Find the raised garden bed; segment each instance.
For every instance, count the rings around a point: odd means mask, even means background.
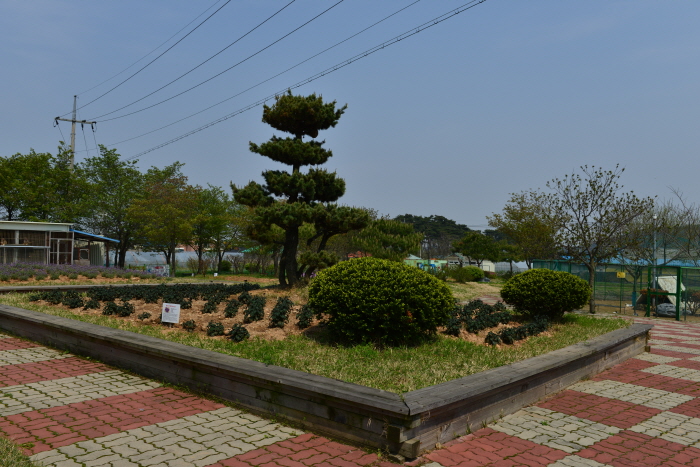
[[[512,412],[583,378],[592,376],[645,350],[650,326],[637,324],[547,354],[399,395],[394,393],[196,348],[143,335],[0,304],[0,328],[44,344],[92,358],[170,383],[183,385],[240,403],[255,410],[288,418],[316,431],[325,432],[342,439],[380,448],[411,458],[423,451],[480,427],[482,423]]]
[[[437,338],[414,347],[378,349],[371,345],[346,347],[333,344],[316,319],[312,319],[308,328],[302,329],[298,326],[300,306],[292,306],[287,322],[281,327],[271,327],[272,310],[279,298],[290,298],[297,303],[304,303],[303,291],[291,294],[274,289],[251,290],[250,294],[268,296],[262,321],[245,322],[246,306],[242,304],[235,316],[227,318],[225,300],[210,309],[211,313],[201,313],[209,302],[197,297],[190,308],[181,310],[181,322],[176,325],[158,324],[161,305],[134,299],[137,294],[128,287],[100,289],[92,296],[115,301],[110,308],[118,308],[122,302],[116,298],[116,292],[125,292],[124,298],[132,298],[133,311],[129,316],[105,315],[107,302],[101,301],[98,309],[69,308],[64,305],[46,305],[41,302],[28,302],[25,295],[13,294],[1,298],[4,303],[24,308],[148,335],[218,352],[399,393],[405,393],[504,365],[564,347],[628,325],[629,321],[592,319],[587,316],[569,316],[561,323],[556,323],[546,332],[508,345],[490,346],[484,341],[491,332],[499,334],[521,327],[517,317],[508,320],[508,324],[486,323],[479,313],[461,316],[464,320],[454,336],[445,334],[448,329],[441,328]],[[252,337],[244,342],[233,342],[229,334],[237,325]],[[192,285],[150,286],[145,289],[172,295],[168,290],[185,290]],[[207,336],[212,324],[228,335]],[[229,287],[228,291],[238,293],[242,289]],[[174,301],[186,299],[170,296],[167,300]],[[146,319],[141,315],[145,312],[151,313]],[[82,292],[91,289],[79,287]]]

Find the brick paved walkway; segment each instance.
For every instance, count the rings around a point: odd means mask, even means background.
[[[384,467],[394,465],[355,447],[340,444],[204,399],[74,356],[0,334],[0,434],[23,446],[26,452],[47,466],[64,467],[210,466],[223,467],[350,467],[370,465]],[[432,467],[507,466],[672,466],[700,466],[700,326],[639,318],[654,325],[651,353],[642,354],[587,381],[582,381],[551,398],[506,417],[489,426],[432,451],[408,465]]]

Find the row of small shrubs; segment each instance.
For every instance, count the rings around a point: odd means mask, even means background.
[[[475,266],[466,266],[462,267],[452,267],[448,269],[448,275],[457,282],[460,283],[473,282],[478,281],[484,278],[484,272],[482,269]]]
[[[494,305],[489,305],[478,299],[469,302],[462,307],[456,306],[453,309],[446,327],[446,334],[458,336],[463,328],[469,333],[477,333],[488,328],[494,327],[500,324],[508,324],[513,319],[513,315],[508,311],[502,303],[498,303]]]
[[[517,341],[522,340],[528,337],[537,335],[545,331],[549,328],[549,321],[545,318],[540,316],[535,318],[532,322],[527,323],[518,327],[513,327],[502,329],[499,333],[489,332],[485,339],[485,342],[490,345],[497,345],[502,343],[507,344],[513,344]]]
[[[261,295],[253,296],[245,289],[238,297],[230,300],[226,305],[224,312],[226,318],[235,317],[241,305],[247,305],[244,315],[244,323],[248,323],[263,320],[266,297]],[[71,308],[100,309],[100,302],[92,298],[85,299],[76,291],[51,290],[39,292],[29,296],[30,301],[44,300],[53,305],[61,304]],[[283,328],[289,320],[293,303],[288,297],[280,297],[272,311],[270,327]],[[124,317],[129,316],[135,312],[134,305],[122,299],[121,305],[109,300],[104,303],[102,314]],[[311,324],[314,315],[310,307],[304,305],[298,315],[297,326],[302,329],[308,328]],[[208,309],[208,305],[213,305],[215,311],[222,295],[214,295],[205,305],[201,313],[210,313],[214,310]],[[212,320],[206,330],[208,335],[223,335],[223,330],[219,333],[215,330],[220,328]],[[196,323],[192,320],[187,320],[182,325],[185,330],[192,331],[196,329]],[[137,317],[142,320],[150,318],[150,313],[144,312]],[[235,327],[237,337],[243,335],[243,331]],[[128,298],[133,298],[133,294],[124,294]],[[199,293],[212,294],[211,290],[206,291]],[[219,285],[206,287],[217,289]],[[251,289],[256,287],[245,287]]]
[[[449,278],[453,279],[457,282],[462,283],[478,281],[485,277],[485,272],[481,269],[475,266],[466,266],[462,267],[456,266],[452,266],[447,268],[429,268],[424,271],[438,279],[445,281]]]
[[[360,258],[343,262],[319,272],[309,287],[309,306],[316,311],[318,318],[325,320],[332,337],[341,343],[352,344],[372,343],[381,346],[414,345],[436,334],[438,326],[446,325],[448,333],[457,335],[464,326],[471,333],[512,321],[512,316],[503,305],[490,306],[475,300],[461,308],[455,307],[450,291],[446,284],[434,275],[404,264],[373,258]],[[591,290],[586,282],[568,273],[539,269],[535,269],[514,276],[504,285],[501,294],[506,303],[513,305],[516,312],[530,318],[533,322],[519,330],[507,331],[500,338],[502,342],[511,342],[546,326],[542,323],[560,320],[564,313],[584,306],[589,301]],[[464,281],[473,274],[484,276],[481,269],[472,267],[454,268]]]
[[[154,278],[154,275],[139,270],[110,268],[99,266],[67,265],[62,265],[38,263],[29,263],[20,262],[16,263],[0,264],[0,281],[6,282],[11,280],[26,281],[32,279],[36,281],[51,280],[58,280],[62,277],[66,277],[70,280],[76,280],[81,276],[91,279],[95,279],[99,277],[108,278],[123,278],[128,279],[132,277],[147,278]]]
[[[242,284],[187,284],[169,285],[161,284],[156,286],[148,285],[133,285],[116,287],[112,286],[106,287],[91,287],[86,292],[87,296],[99,301],[113,301],[120,299],[125,301],[134,300],[142,300],[147,303],[158,303],[159,299],[167,303],[182,304],[187,301],[200,300],[212,301],[220,303],[229,297],[260,288],[259,284],[244,283]]]

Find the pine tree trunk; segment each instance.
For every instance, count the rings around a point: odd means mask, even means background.
[[[592,315],[596,313],[595,308],[595,298],[594,294],[595,290],[594,288],[595,284],[595,271],[596,265],[592,264],[587,266],[589,271],[589,285],[591,289],[591,298],[589,301],[589,311]]]
[[[286,285],[280,281],[281,285],[294,286],[298,281],[297,252],[299,239],[298,226],[292,226],[286,231],[284,248],[283,248],[280,272],[280,277],[284,274],[286,277]]]

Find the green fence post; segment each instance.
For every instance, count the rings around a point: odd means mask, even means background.
[[[651,291],[652,287],[651,284],[652,278],[652,274],[651,270],[653,266],[650,266],[648,269],[647,291],[646,296],[646,302],[647,300],[646,308],[645,317],[650,317],[651,295]]]
[[[676,321],[680,321],[680,313],[681,291],[682,273],[682,269],[679,265],[677,268],[677,272],[676,277],[677,275],[676,294]]]

